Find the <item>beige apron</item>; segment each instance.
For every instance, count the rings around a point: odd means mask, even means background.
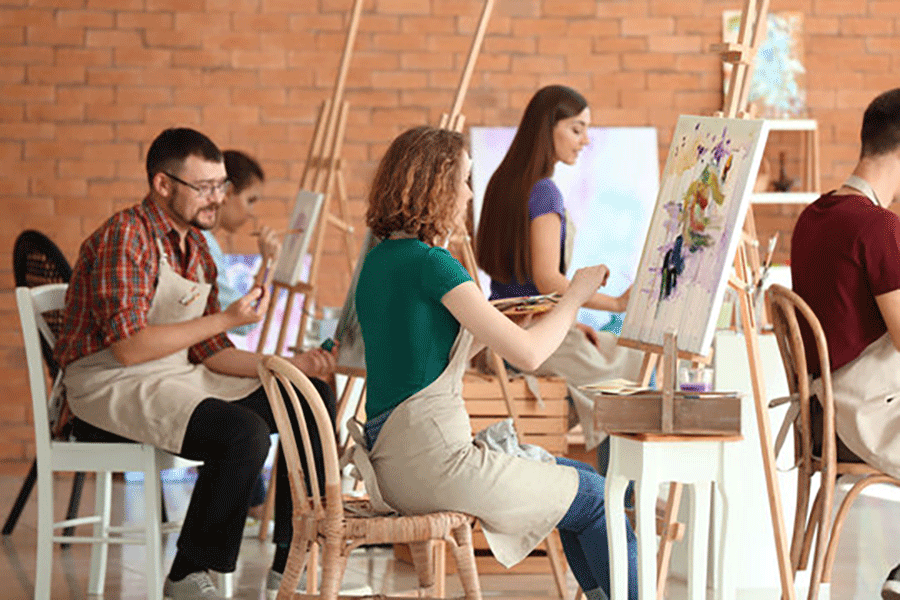
[[[889,332],[871,344],[855,359],[832,373],[832,382],[834,394],[836,430],[847,447],[868,464],[896,477],[900,477],[900,354],[893,345]],[[821,379],[813,382],[811,392],[821,394]]]
[[[565,379],[575,407],[576,413],[584,431],[586,449],[591,450],[606,438],[606,434],[595,427],[593,413],[594,401],[577,388],[581,386],[615,378],[622,378],[634,381],[638,378],[643,359],[643,353],[634,349],[617,346],[617,335],[604,331],[597,332],[600,348],[594,345],[583,332],[573,325],[568,332],[560,346],[533,374],[538,375],[556,375]],[[571,256],[575,232],[575,226],[566,210],[566,230],[564,265],[567,270]]]
[[[451,351],[449,365],[435,381],[397,406],[386,420],[368,457],[377,479],[377,487],[367,484],[367,490],[378,489],[385,502],[391,507],[404,514],[420,514],[444,510],[458,511],[479,518],[494,557],[508,568],[519,562],[546,537],[565,515],[578,490],[579,476],[574,468],[519,458],[490,450],[474,439],[462,396],[462,380],[473,336],[462,327]],[[364,476],[367,470],[366,453],[359,451],[354,459]]]
[[[77,359],[66,367],[63,378],[67,399],[73,413],[86,422],[129,439],[150,444],[173,453],[180,451],[190,416],[201,401],[209,397],[232,401],[245,397],[262,385],[258,379],[223,375],[188,360],[188,348],[165,357],[131,366],[122,366],[108,349]],[[148,325],[161,325],[182,322],[202,316],[211,287],[209,283],[192,281],[181,276],[172,268],[161,244],[157,239],[160,255],[157,287],[148,314]]]

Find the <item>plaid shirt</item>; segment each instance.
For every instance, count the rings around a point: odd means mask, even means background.
[[[142,203],[115,214],[82,244],[67,292],[63,328],[55,347],[55,355],[61,366],[104,349],[115,342],[126,338],[147,327],[147,317],[157,284],[160,258],[156,240],[160,238],[175,272],[190,280],[201,281],[201,272],[212,285],[204,315],[220,312],[216,285],[216,267],[203,236],[192,227],[186,235],[186,253],[181,253],[178,232],[172,227],[170,219],[156,203],[148,197]],[[188,353],[190,362],[199,363],[215,353],[233,346],[223,332],[191,347]]]

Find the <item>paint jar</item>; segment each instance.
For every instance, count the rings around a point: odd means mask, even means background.
[[[688,392],[711,392],[713,389],[713,369],[709,367],[702,367],[684,366],[679,369],[679,387],[681,391]]]

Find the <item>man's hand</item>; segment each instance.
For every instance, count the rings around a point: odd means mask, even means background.
[[[335,347],[330,353],[320,348],[318,348],[290,357],[285,358],[309,377],[324,378],[334,372],[336,364],[336,358],[337,348]]]
[[[271,264],[276,263],[282,246],[279,236],[275,230],[264,225],[259,227],[257,240],[260,253],[263,259],[262,264],[265,265],[267,259],[271,259]]]
[[[251,291],[228,306],[223,312],[231,324],[226,330],[243,325],[259,322],[264,316],[268,307],[270,296],[261,286],[255,286]]]

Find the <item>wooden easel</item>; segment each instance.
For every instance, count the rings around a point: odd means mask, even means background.
[[[295,347],[302,345],[310,307],[316,296],[318,271],[324,246],[325,233],[329,225],[333,225],[344,232],[344,242],[349,271],[353,271],[355,254],[352,228],[347,221],[350,213],[343,173],[341,155],[349,104],[344,99],[344,88],[359,24],[363,0],[354,0],[344,47],[339,66],[332,97],[324,101],[320,108],[299,189],[323,193],[324,199],[319,215],[318,223],[310,223],[309,227],[316,227],[309,274],[306,282],[290,283],[274,280],[271,300],[264,318],[256,353],[262,353],[266,345],[281,290],[286,290],[287,295],[274,353],[279,354],[283,351],[294,301],[297,294],[302,294],[300,323]],[[257,538],[263,542],[268,537],[268,528],[274,511],[276,462],[273,467]],[[330,201],[335,183],[337,184],[339,217],[330,210]],[[308,579],[314,587],[317,573],[312,563]]]
[[[759,352],[757,325],[752,294],[760,275],[759,245],[751,206],[748,210],[734,262],[734,273],[729,280],[729,285],[739,296],[742,323],[747,349],[758,429],[758,437],[762,454],[783,599],[794,600],[795,593],[775,464],[775,459],[764,391],[764,382]],[[723,61],[733,64],[728,94],[722,110],[716,115],[730,118],[746,118],[750,116],[746,109],[756,52],[764,34],[769,0],[745,0],[738,42],[714,45],[712,50],[721,53]],[[658,557],[658,597],[662,598],[670,551],[671,537],[663,534]],[[644,366],[652,365],[658,358],[661,348],[620,339],[620,343],[645,350]],[[680,500],[681,484],[671,483],[666,513],[673,520]],[[649,375],[645,370],[642,375],[647,378],[640,383],[649,383]],[[695,361],[704,357],[685,357]]]
[[[344,47],[337,74],[332,97],[324,101],[319,111],[303,174],[300,183],[300,189],[323,193],[324,199],[317,224],[312,222],[309,227],[316,227],[309,273],[307,281],[295,283],[273,280],[273,300],[269,305],[263,324],[257,351],[263,352],[272,323],[278,297],[283,289],[287,292],[284,316],[280,326],[274,353],[279,354],[283,351],[293,303],[297,294],[302,294],[300,323],[294,347],[301,347],[309,316],[317,294],[317,283],[325,241],[325,234],[329,224],[342,231],[348,268],[348,273],[353,271],[355,254],[354,230],[348,221],[350,212],[341,156],[349,104],[343,97],[347,74],[358,29],[363,0],[354,0]],[[331,210],[331,199],[336,184],[337,190],[337,214]]]

